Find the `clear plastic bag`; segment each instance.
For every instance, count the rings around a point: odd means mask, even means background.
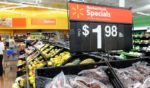
[[[84,70],[78,73],[78,75],[87,77],[95,79],[105,84],[108,84],[109,83],[109,79],[107,75],[103,69],[102,67],[97,67],[99,68],[95,69]]]
[[[150,74],[150,65],[149,67],[147,62],[138,62],[132,65],[136,68],[137,72],[138,71],[145,77],[149,76]]]
[[[53,80],[46,85],[45,88],[72,88],[70,84],[69,83],[69,82],[63,72],[61,72],[61,73],[57,75],[57,76],[53,78]]]
[[[75,78],[74,83],[76,83],[76,84],[81,86],[81,88],[107,88],[105,85],[97,80],[90,78],[78,76],[78,77]],[[74,87],[73,86],[73,88],[74,88]],[[78,87],[77,86],[77,88],[78,88]]]
[[[144,80],[142,88],[150,88],[150,76],[148,77]]]
[[[119,78],[125,87],[126,88],[140,88],[140,87],[142,83],[141,84],[142,80],[143,82],[144,76],[142,75],[136,70],[132,67],[128,67],[130,68],[123,69],[119,69],[117,70],[117,74]]]

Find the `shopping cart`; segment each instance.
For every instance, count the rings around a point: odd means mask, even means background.
[[[15,49],[8,49],[7,48],[5,57],[4,62],[4,68],[7,69],[5,68],[10,68],[11,71],[13,67],[17,67],[17,60],[18,60],[16,55],[15,54]]]

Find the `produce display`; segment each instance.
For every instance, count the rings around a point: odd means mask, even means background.
[[[66,66],[75,65],[84,64],[88,64],[95,63],[95,60],[91,58],[87,58],[83,60],[82,60],[79,58],[78,58],[74,60],[73,61],[66,64],[64,65]]]
[[[130,67],[122,69],[115,69],[116,73],[123,84],[125,88],[149,88],[150,86],[150,67],[148,63],[144,62],[138,62],[134,64]]]
[[[150,34],[148,33],[142,32],[138,32],[138,31],[134,33],[133,34],[133,38],[150,38]]]
[[[35,81],[35,76],[32,76],[28,77],[28,78],[30,85],[31,83],[32,88],[36,88]]]
[[[140,57],[145,55],[146,54],[135,51],[131,51],[127,52],[123,51],[112,51],[111,54],[111,56],[116,58],[117,59],[121,60],[132,59],[137,58],[135,57]]]
[[[30,55],[33,51],[34,53],[35,48],[31,46],[25,49],[26,54]]]
[[[48,59],[54,56],[54,55],[56,55],[59,51],[61,51],[61,49],[54,48],[54,49],[46,49],[45,51],[42,51],[42,53]],[[50,51],[50,52],[49,51]],[[48,52],[49,52],[49,53]]]
[[[133,42],[134,46],[133,47],[133,51],[136,51],[141,53],[145,53],[146,56],[148,56],[150,51],[150,33],[143,31],[134,31],[133,36]]]
[[[133,43],[136,44],[146,44],[144,45],[149,44],[150,44],[150,40],[146,40],[137,39],[133,40]]]
[[[46,49],[46,48],[50,46],[50,44],[45,44],[44,46],[40,48],[40,51],[42,51]]]
[[[67,51],[63,51],[63,52],[58,55],[57,55],[53,58],[51,58],[48,62],[48,66],[60,66],[67,60],[71,57],[71,53]]]
[[[34,47],[38,49],[42,48],[44,45],[42,41],[37,41],[35,45],[34,43]]]
[[[35,71],[37,68],[44,67],[46,65],[46,61],[44,59],[40,54],[39,56],[35,58],[35,59],[28,63],[28,67],[29,71],[28,69],[29,80],[30,84],[34,87],[32,88],[35,88]]]
[[[111,84],[107,75],[103,69],[103,67],[98,67],[98,68],[86,70],[84,70],[78,73],[78,75],[67,75],[65,76],[63,72],[62,72],[55,77],[54,76],[53,80],[48,83],[47,84],[45,88],[113,88],[112,84]]]
[[[25,54],[24,50],[19,52],[21,53],[20,54],[18,58],[17,65],[17,77],[21,76],[25,74],[27,70],[26,69],[26,63]]]
[[[16,78],[16,79],[13,85],[12,84],[12,88],[24,88],[26,84],[25,85],[26,81],[25,77],[20,77]]]
[[[34,53],[27,57],[27,62],[30,62],[31,61],[39,55],[41,53],[39,51],[35,51]]]
[[[65,61],[69,59],[71,56],[70,52],[66,51],[62,51],[62,49],[62,48],[54,46],[49,44],[45,44],[39,45],[37,45],[41,43],[36,43],[36,45],[34,45],[35,49],[33,53],[32,51],[32,54],[27,57],[28,71],[28,77],[29,83],[32,88],[36,88],[35,83],[35,71],[37,68],[41,68],[42,67],[47,66],[47,64],[50,66],[58,66],[62,65]],[[62,52],[63,53],[59,53],[61,50]],[[39,46],[40,47],[35,47],[35,46]],[[58,54],[57,56],[55,55]]]
[[[68,49],[65,49],[59,46],[55,46],[50,44],[36,43],[37,44],[33,47],[29,49],[29,46],[27,52],[29,56],[26,58],[27,62],[26,61],[18,60],[18,66],[21,66],[26,63],[28,71],[27,72],[27,79],[30,85],[30,87],[28,88],[37,88],[35,77],[35,70],[42,67],[55,67],[64,65],[65,67],[68,66],[76,65],[89,64],[96,63],[100,61],[100,59],[97,60],[96,58],[88,56],[82,57],[74,55],[75,57],[76,58],[71,58],[73,57],[71,53],[70,53]],[[58,75],[52,79],[50,77],[50,81],[46,84],[45,88],[114,88],[109,79],[105,71],[106,69],[106,67],[97,67],[97,68],[80,71],[79,73],[72,75],[64,75],[64,73],[62,72]],[[115,69],[115,71],[117,75],[121,81],[125,86],[125,88],[149,88],[146,86],[150,86],[146,84],[148,84],[150,80],[149,75],[150,77],[150,68],[147,63],[135,63],[137,64],[133,64],[133,66],[123,69]],[[129,58],[130,57],[140,57],[144,55],[143,53],[132,51],[127,52],[121,51],[116,51],[116,55],[115,57],[112,53],[112,57],[113,55],[116,59],[117,58],[124,60]],[[18,80],[17,78],[16,80],[17,80],[15,84],[14,83],[13,88],[22,88],[23,83],[17,84]],[[137,49],[144,50],[149,50],[145,47],[141,47],[140,45],[138,46],[136,46],[132,49],[139,50]],[[17,70],[19,71],[26,70],[26,67],[21,67]],[[136,43],[138,41],[139,44],[139,39],[136,39]],[[144,42],[140,40],[140,44]],[[21,79],[19,79],[19,80],[23,80]]]
[[[36,58],[28,64],[29,71],[30,70],[35,70],[37,68],[43,67],[46,63],[44,60],[42,56],[40,56]]]

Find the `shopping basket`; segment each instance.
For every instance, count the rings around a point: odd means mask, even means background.
[[[12,49],[8,49],[6,52],[7,56],[9,56],[14,55],[14,50]]]

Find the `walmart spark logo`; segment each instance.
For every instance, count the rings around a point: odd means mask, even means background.
[[[71,14],[77,18],[79,18],[83,16],[84,15],[83,12],[85,10],[78,5],[74,5],[76,6],[72,7],[73,13]]]

